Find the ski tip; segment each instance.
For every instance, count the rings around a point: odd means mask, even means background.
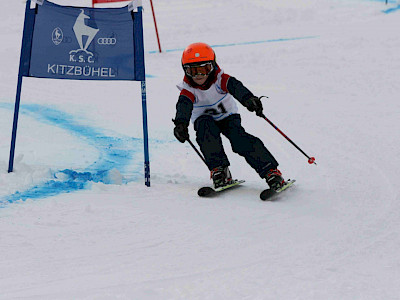
[[[203,187],[198,190],[198,196],[203,197],[205,197],[214,193],[216,191],[210,187]]]
[[[198,196],[202,197],[211,196],[217,193],[230,189],[239,185],[245,182],[245,180],[240,180],[234,179],[231,184],[227,184],[227,185],[216,188],[215,189],[211,187],[202,187],[197,191]]]
[[[276,195],[291,187],[296,181],[295,179],[288,179],[283,187],[276,191],[269,188],[261,192],[260,197],[261,200],[264,201],[270,201],[274,200],[275,195]]]
[[[261,192],[260,196],[260,200],[265,201],[269,200],[270,198],[276,194],[277,193],[273,190],[271,189],[267,189],[262,192]]]

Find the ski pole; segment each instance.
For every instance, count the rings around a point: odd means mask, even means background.
[[[310,157],[299,147],[288,137],[274,124],[261,112],[258,112],[257,115],[258,116],[264,119],[275,129],[284,137],[297,149],[305,156],[308,158],[308,163],[317,165],[315,161],[315,157]],[[263,97],[265,97],[266,96],[261,96],[260,99]]]
[[[202,160],[207,166],[205,159],[195,146],[191,141],[192,140],[188,139],[187,140],[191,146]]]
[[[190,145],[193,149],[198,155],[206,165],[208,167],[206,163],[205,159],[202,155],[198,150],[195,145],[191,142],[190,138],[188,138],[187,141],[188,141]],[[171,121],[175,122],[174,119]]]

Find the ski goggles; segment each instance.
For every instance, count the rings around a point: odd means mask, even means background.
[[[186,75],[187,75],[190,77],[194,77],[198,75],[209,75],[214,69],[212,62],[204,62],[206,63],[194,64],[187,64],[183,66]]]

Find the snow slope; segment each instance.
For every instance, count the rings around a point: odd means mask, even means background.
[[[14,173],[7,173],[9,149],[24,11],[24,1],[11,1],[0,13],[2,45],[0,54],[0,299],[398,299],[400,294],[400,192],[396,185],[400,178],[400,111],[398,73],[400,68],[399,9],[394,0],[385,6],[384,1],[340,0],[186,1],[154,1],[163,53],[158,53],[150,4],[144,0],[144,19],[151,167],[151,188],[144,186],[140,86],[131,82],[85,82],[24,78]],[[246,179],[245,184],[216,198],[202,199],[196,196],[197,187],[210,184],[208,171],[189,145],[177,143],[172,134],[177,92],[175,85],[183,78],[179,60],[183,48],[196,40],[214,45],[218,61],[225,71],[239,79],[257,95],[270,96],[264,103],[266,115],[309,155],[316,157],[318,166],[306,164],[308,160],[263,120],[239,107],[246,130],[260,137],[278,160],[285,178],[297,178],[296,187],[286,193],[276,202],[262,202],[257,198],[266,185],[244,161],[232,151],[224,139],[234,177]],[[88,6],[91,2],[58,0],[59,4]]]

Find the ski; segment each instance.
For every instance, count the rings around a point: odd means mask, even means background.
[[[267,189],[261,192],[260,197],[261,200],[266,201],[270,201],[274,200],[274,197],[292,186],[295,182],[297,180],[290,180],[290,179],[285,182],[285,183],[280,189],[276,190],[271,189]]]
[[[225,185],[215,189],[211,187],[202,187],[198,190],[198,194],[200,197],[204,197],[211,196],[215,194],[226,190],[239,185],[245,182],[245,180],[238,180],[234,179],[232,183]]]

